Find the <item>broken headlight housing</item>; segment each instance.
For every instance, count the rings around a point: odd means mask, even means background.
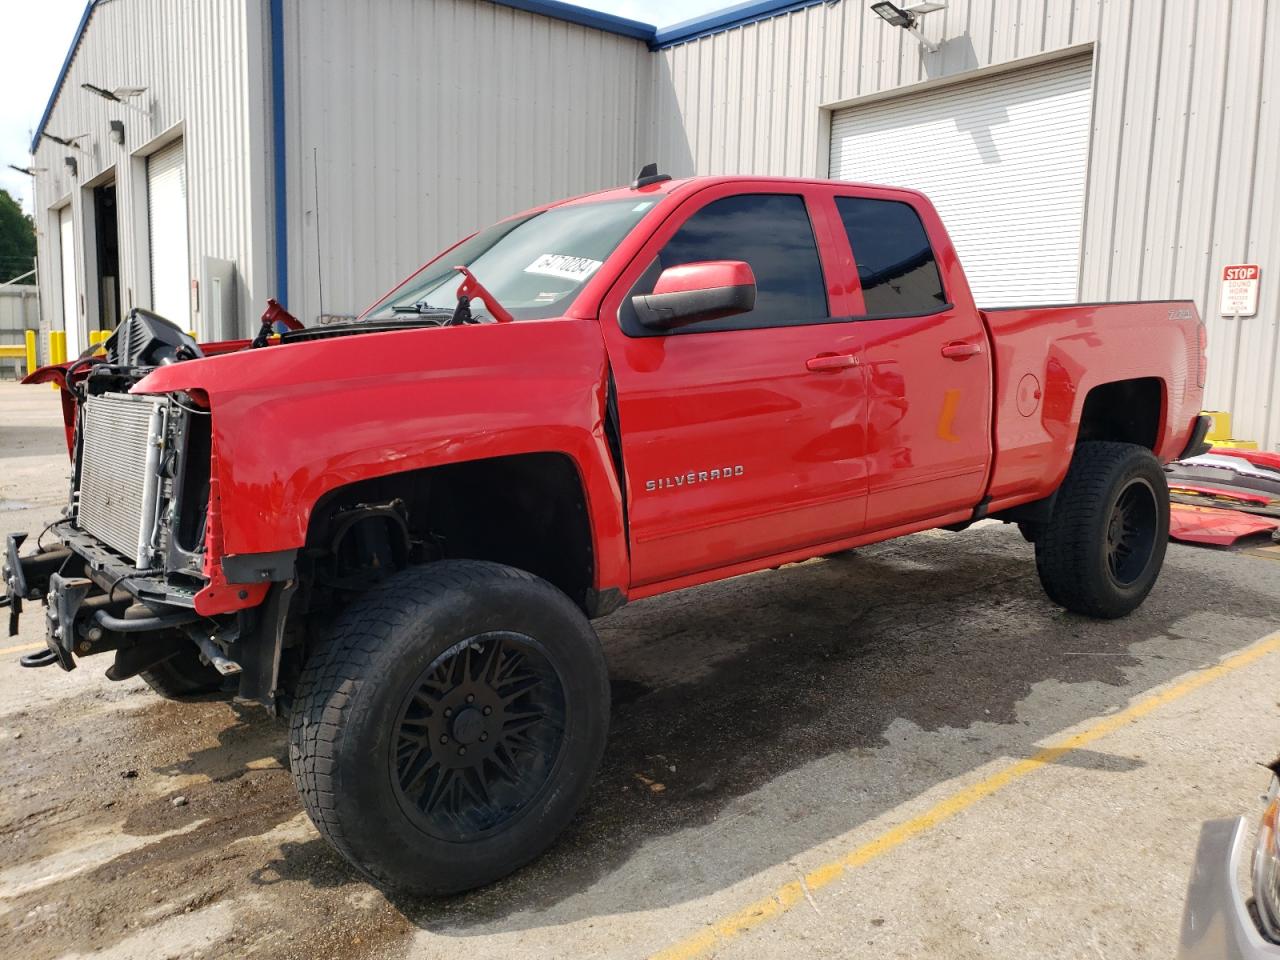
[[[1266,798],[1267,804],[1258,831],[1252,870],[1254,901],[1257,917],[1262,933],[1273,942],[1280,942],[1280,831],[1277,826],[1280,815],[1280,779],[1273,777]]]

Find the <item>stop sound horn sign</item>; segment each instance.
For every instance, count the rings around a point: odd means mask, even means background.
[[[1260,277],[1260,266],[1255,264],[1226,265],[1223,269],[1220,311],[1223,316],[1254,316],[1257,312]]]

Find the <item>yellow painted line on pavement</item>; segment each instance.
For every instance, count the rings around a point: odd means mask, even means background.
[[[43,642],[0,648],[0,655],[15,653],[25,653],[47,648],[47,644]]]
[[[815,868],[799,880],[781,886],[766,897],[712,923],[687,938],[653,955],[651,960],[695,960],[786,913],[805,900],[807,895],[838,880],[846,871],[854,870],[951,818],[1007,786],[1070,753],[1096,741],[1197,690],[1280,649],[1280,632],[1275,632],[1216,664],[1101,720],[1082,731],[1038,751],[1031,757],[1009,765],[980,781],[949,796],[921,814],[890,829],[844,855]]]

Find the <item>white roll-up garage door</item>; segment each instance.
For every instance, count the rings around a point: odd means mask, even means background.
[[[147,158],[148,214],[150,253],[152,310],[175,323],[184,330],[190,329],[190,283],[184,150],[182,140],[177,140]]]
[[[976,300],[983,306],[1071,302],[1077,298],[1089,138],[1091,60],[1085,57],[1029,68],[835,112],[832,119],[830,170],[832,178],[915,188],[929,196],[942,216],[968,275]]]
[[[68,358],[75,359],[84,347],[81,341],[78,301],[77,263],[75,253],[73,212],[71,206],[67,205],[58,211],[59,225],[59,255],[61,267],[61,292],[63,323],[67,341],[66,346]]]

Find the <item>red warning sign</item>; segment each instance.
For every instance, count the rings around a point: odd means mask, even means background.
[[[1239,264],[1225,266],[1223,270],[1220,313],[1224,316],[1232,316],[1247,317],[1256,315],[1257,311],[1260,282],[1260,267],[1256,264]]]

